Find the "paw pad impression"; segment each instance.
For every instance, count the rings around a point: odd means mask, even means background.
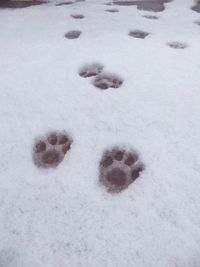
[[[144,166],[140,160],[138,154],[135,152],[115,147],[113,149],[105,151],[100,162],[99,168],[100,170],[100,182],[106,187],[107,191],[113,193],[117,193],[125,189],[134,181],[139,177],[140,173],[144,170]]]
[[[54,168],[58,166],[62,161],[64,159],[65,155],[70,149],[71,143],[72,145],[72,140],[66,132],[59,132],[61,133],[55,132],[51,132],[46,135],[47,136],[42,138],[38,138],[35,142],[33,152],[33,160],[35,164],[37,167],[48,168]]]

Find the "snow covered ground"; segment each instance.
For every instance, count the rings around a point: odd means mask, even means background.
[[[166,10],[156,13],[138,10],[135,6],[105,6],[106,0],[89,0],[71,5],[55,6],[55,2],[21,9],[0,9],[0,128],[1,149],[0,164],[0,267],[175,267],[200,267],[200,119],[200,26],[194,22],[200,20],[200,14],[189,9],[195,2],[191,0],[175,0],[165,5]],[[117,145],[123,145],[138,152],[145,168],[138,179],[122,192],[117,194],[109,194],[99,182],[99,162],[105,149]],[[39,169],[33,164],[32,155],[34,140],[39,136],[54,130],[66,130],[73,138],[72,146],[61,164],[55,169]],[[103,65],[105,72],[117,74],[124,81],[119,89],[100,90],[94,87],[90,78],[83,78],[78,75],[80,68],[93,61]],[[140,30],[150,33],[144,40],[128,36],[129,31]],[[72,40],[64,38],[65,33],[72,30],[78,30],[82,32],[79,38]],[[186,44],[186,49],[175,49],[168,46],[169,42],[180,42]],[[72,19],[71,14],[84,14],[84,19]],[[157,15],[159,19],[147,19],[143,15]],[[106,12],[110,7],[120,10],[115,13]]]

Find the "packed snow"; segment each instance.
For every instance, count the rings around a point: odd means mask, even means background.
[[[140,11],[136,6],[106,5],[106,0],[86,0],[67,5],[55,5],[65,1],[51,1],[46,4],[17,9],[0,8],[0,137],[1,141],[0,174],[0,267],[200,267],[200,261],[200,66],[200,13],[190,8],[196,4],[193,0],[176,0],[164,4],[166,9],[161,12]],[[121,146],[136,151],[145,167],[138,178],[124,190],[116,194],[109,193],[99,181],[99,163],[105,150],[110,149],[115,146]],[[55,168],[38,168],[33,162],[33,146],[36,138],[52,131],[66,131],[73,139],[71,147],[60,164]],[[80,77],[79,71],[92,65],[103,67],[103,73],[119,78],[122,82],[119,87],[109,88],[105,90],[95,87],[93,77]],[[65,39],[66,32],[78,31],[82,33],[75,39]],[[139,31],[149,34],[143,39],[130,36],[129,32]],[[108,9],[115,9],[119,12],[107,12]],[[74,17],[82,14],[81,18]]]

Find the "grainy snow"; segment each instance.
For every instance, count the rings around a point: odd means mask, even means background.
[[[0,267],[7,267],[200,267],[200,261],[200,68],[200,25],[193,23],[200,20],[199,14],[189,8],[195,3],[191,0],[178,0],[165,4],[165,11],[157,13],[158,20],[148,19],[144,15],[156,15],[152,12],[140,11],[134,6],[113,6],[120,11],[113,13],[105,12],[110,7],[104,4],[106,0],[88,0],[70,5],[55,6],[56,1],[43,5],[19,9],[0,9],[0,135],[1,145],[0,170]],[[109,194],[99,183],[99,161],[104,151],[115,145],[122,145],[136,150],[145,166],[145,170],[135,182],[120,194]],[[36,168],[32,159],[32,151],[35,138],[52,130],[65,130],[70,133],[74,141],[69,152],[57,168],[45,170]],[[84,66],[93,63],[102,64],[106,73],[112,73],[124,79],[121,87],[116,89],[100,90],[94,87],[91,78],[81,78],[78,71]],[[128,34],[135,29],[150,33],[145,39],[132,38]],[[65,32],[78,30],[82,32],[79,38],[72,40],[64,38]],[[171,41],[187,44],[186,49],[175,49],[168,46]],[[74,14],[81,14],[85,16],[81,21],[70,16]]]

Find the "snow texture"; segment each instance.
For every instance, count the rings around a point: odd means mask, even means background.
[[[0,173],[0,267],[200,267],[200,119],[200,40],[199,13],[191,10],[194,0],[175,0],[165,4],[165,11],[156,13],[158,20],[144,18],[155,13],[139,10],[134,6],[115,6],[120,12],[112,13],[104,11],[110,7],[105,4],[106,0],[87,0],[68,5],[55,5],[63,1],[52,1],[47,4],[20,9],[0,9],[0,138],[1,142]],[[99,182],[99,162],[105,150],[114,146],[124,146],[137,152],[145,167],[139,178],[125,190],[117,194],[109,194]],[[51,131],[66,131],[74,139],[70,150],[61,163],[56,169],[37,169],[32,160],[33,146],[36,138]],[[79,70],[85,65],[93,63],[103,64],[105,73],[114,73],[123,79],[123,84],[117,89],[100,90],[93,86],[90,78],[83,79],[79,74]],[[150,33],[146,39],[129,38],[128,32],[138,30]],[[78,39],[71,40],[64,38],[65,32],[78,30],[82,32]],[[187,43],[186,49],[174,49],[166,45],[172,42]],[[71,14],[81,14],[86,16],[80,20],[72,18]]]

